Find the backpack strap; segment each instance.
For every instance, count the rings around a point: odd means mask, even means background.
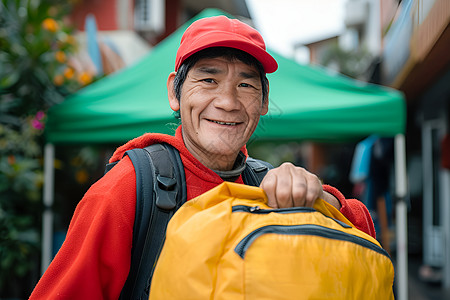
[[[133,230],[133,239],[130,271],[119,299],[148,299],[150,286],[154,268],[164,242],[167,224],[175,212],[186,200],[186,188],[184,170],[178,151],[173,147],[167,144],[155,144],[142,149],[129,150],[124,154],[130,157],[136,172],[136,185],[137,191],[135,220]]]
[[[264,177],[270,169],[273,169],[273,167],[270,163],[250,157],[248,157],[246,161],[246,166],[242,174],[243,180],[245,184],[259,187],[259,186],[262,181]]]

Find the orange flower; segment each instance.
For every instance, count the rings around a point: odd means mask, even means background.
[[[73,68],[68,67],[68,69],[67,67],[64,71],[64,77],[68,79],[74,78],[73,77],[75,73]]]
[[[64,76],[60,74],[56,75],[53,79],[53,83],[57,86],[61,86],[64,82]]]
[[[66,54],[62,51],[57,51],[55,54],[55,58],[58,62],[63,63],[66,61]]]
[[[49,31],[54,33],[55,32],[59,29],[59,27],[57,23],[54,19],[50,18],[47,18],[43,21],[42,26],[43,28]]]
[[[79,79],[79,81],[82,85],[86,85],[92,82],[92,75],[87,72],[82,72],[79,76],[78,81]]]

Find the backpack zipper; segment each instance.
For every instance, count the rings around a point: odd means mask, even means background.
[[[313,212],[317,211],[313,208],[309,207],[294,207],[290,208],[268,209],[262,209],[258,206],[237,205],[232,207],[232,212],[245,212],[259,214],[279,213],[292,213],[309,212]]]
[[[246,252],[254,241],[259,237],[265,234],[276,233],[274,234],[293,235],[305,235],[318,236],[331,239],[351,242],[374,251],[387,257],[392,261],[389,255],[384,249],[373,243],[363,238],[337,230],[318,225],[310,224],[304,224],[302,225],[268,225],[254,230],[242,239],[235,248],[235,252],[243,259],[244,259]]]
[[[315,212],[317,211],[313,208],[309,207],[293,207],[289,208],[269,209],[262,209],[258,206],[237,205],[232,207],[232,212],[244,212],[256,214],[260,214],[279,213],[283,214],[296,213],[310,213]],[[353,227],[337,219],[324,215],[326,217],[334,221],[340,225],[345,228],[351,228]]]

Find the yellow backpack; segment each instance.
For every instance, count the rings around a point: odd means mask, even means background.
[[[272,209],[266,205],[267,199],[262,189],[234,183],[223,183],[210,191],[184,204],[176,213],[169,223],[165,243],[156,267],[150,291],[150,300],[187,299],[201,300],[206,299],[271,299],[394,299],[393,292],[394,269],[390,257],[375,239],[354,227],[339,211],[324,201],[319,199],[313,208]]]

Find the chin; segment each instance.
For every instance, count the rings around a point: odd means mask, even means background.
[[[206,148],[211,155],[226,156],[236,155],[242,147],[241,145],[235,142],[237,141],[218,140],[216,135],[215,139],[210,139],[206,145]]]

